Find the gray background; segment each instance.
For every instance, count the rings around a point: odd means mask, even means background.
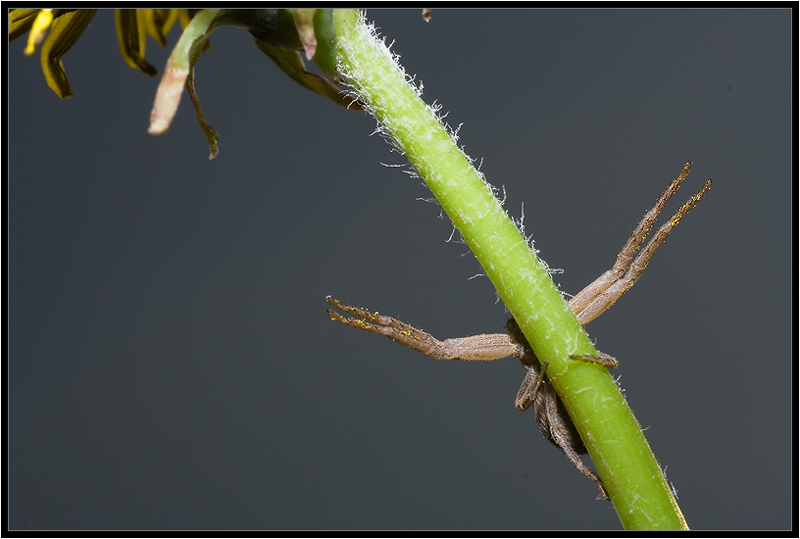
[[[112,12],[101,12],[64,61],[75,95],[62,103],[44,83],[37,57],[23,57],[23,39],[9,45],[9,527],[19,529],[70,528],[305,528],[618,529],[614,508],[538,433],[532,412],[518,413],[512,403],[524,373],[514,358],[487,364],[436,362],[384,339],[329,322],[325,312],[327,294],[400,317],[444,338],[502,330],[506,315],[491,286],[464,245],[446,242],[452,231],[418,181],[382,164],[405,163],[374,131],[371,117],[341,110],[284,77],[241,30],[221,28],[197,66],[197,89],[208,120],[221,134],[219,157],[209,163],[206,144],[185,96],[169,134],[155,138],[145,132],[157,82],[125,66],[117,48]],[[432,23],[423,23],[419,11],[368,11],[395,46],[407,71],[423,81],[426,101],[442,103],[470,156],[480,158],[489,181],[507,189],[507,208],[516,218],[524,201],[526,227],[565,291],[575,293],[610,266],[632,228],[690,157],[696,165],[667,214],[712,176],[715,186],[667,241],[635,288],[587,330],[602,350],[618,357],[625,393],[693,528],[788,528],[791,514],[792,355],[791,351],[792,47],[791,10],[434,11]],[[161,70],[169,53],[148,40],[147,59]]]

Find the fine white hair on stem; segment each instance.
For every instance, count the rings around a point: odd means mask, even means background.
[[[422,201],[428,203],[434,204],[440,206],[441,206],[438,200],[433,197],[428,198],[422,197],[418,197],[414,200],[418,201]]]
[[[499,203],[503,206],[504,206],[507,199],[507,195],[505,186],[504,183],[501,187],[503,195],[502,199],[499,199],[497,195],[499,194],[495,191],[495,197],[498,198]],[[492,186],[493,189],[498,189],[494,186]]]
[[[459,144],[459,134],[464,123],[459,123],[454,128],[446,120],[450,112],[443,110],[442,104],[435,100],[427,108],[449,135],[458,150],[476,171],[478,177],[489,190],[500,207],[504,206],[507,199],[507,193],[504,185],[500,189],[488,181],[481,170],[483,163],[482,157],[478,162],[467,154],[463,145]],[[392,50],[395,41],[388,43],[385,37],[381,37],[376,27],[367,21],[362,10],[360,15],[359,32],[371,41],[389,60],[395,67],[397,73],[421,99],[423,87],[422,81],[416,81],[416,76],[410,76],[399,62],[399,55]],[[562,269],[551,269],[538,255],[532,237],[526,234],[524,224],[524,205],[522,205],[519,219],[512,219],[526,244],[542,265],[549,275],[563,273]],[[390,144],[391,151],[406,155],[396,139],[390,134],[390,130],[379,121],[372,133],[379,135]],[[355,62],[347,66],[341,56],[337,59],[339,72],[343,75],[345,83],[363,68],[354,59],[359,55],[351,55],[350,60]],[[375,118],[382,117],[372,109],[368,99],[364,99],[356,87],[350,85],[347,89],[348,94],[366,104],[366,110]],[[407,167],[402,165],[383,165],[392,168],[400,168],[404,173],[416,178],[421,177],[410,162]],[[440,203],[433,198],[418,198],[418,200],[435,203],[440,206],[439,218],[444,218],[444,212]],[[455,228],[447,239],[447,243],[465,243],[463,239],[455,240]],[[502,198],[499,197],[502,189]],[[347,47],[346,42],[342,47]]]

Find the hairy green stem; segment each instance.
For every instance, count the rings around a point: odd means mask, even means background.
[[[384,44],[377,39],[356,10],[334,10],[340,72],[409,159],[459,231],[520,326],[540,361],[549,363],[548,374],[569,412],[587,447],[625,528],[632,529],[684,529],[686,522],[637,422],[606,368],[567,359],[570,354],[597,355],[594,347],[547,272],[489,187],[430,108],[421,99]]]

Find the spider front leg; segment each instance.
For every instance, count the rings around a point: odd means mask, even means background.
[[[344,304],[329,295],[326,300],[332,305],[350,315],[346,316],[332,310],[327,311],[331,319],[356,328],[384,335],[401,344],[421,352],[436,360],[490,361],[512,356],[519,357],[524,353],[522,346],[516,342],[507,334],[483,334],[469,337],[448,339],[440,341],[428,333],[396,319],[360,307]]]
[[[646,213],[617,257],[615,265],[576,295],[569,304],[583,326],[598,317],[609,308],[628,290],[633,286],[645,269],[649,261],[675,226],[696,204],[711,187],[710,179],[662,226],[658,230],[638,255],[635,254],[640,248],[665,204],[678,189],[691,168],[691,162],[687,162],[680,174],[671,184],[658,200],[653,208]]]

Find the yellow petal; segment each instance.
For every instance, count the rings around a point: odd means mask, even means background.
[[[42,44],[41,55],[41,63],[44,76],[49,87],[62,99],[72,97],[72,92],[66,76],[61,58],[77,41],[88,26],[97,11],[96,9],[85,10],[81,9],[59,16],[52,24],[51,31]]]
[[[157,70],[144,59],[145,43],[145,17],[141,10],[129,9],[115,9],[115,22],[119,48],[123,58],[129,66],[137,69],[150,76],[157,76]]]
[[[13,9],[9,11],[9,42],[13,41],[28,32],[32,27],[37,15],[41,10],[39,9]]]
[[[41,43],[47,30],[50,26],[53,20],[52,9],[42,9],[36,16],[29,34],[28,43],[24,53],[29,56],[35,52],[36,46]]]
[[[143,9],[147,33],[162,46],[166,46],[166,37],[178,16],[178,10],[174,9]]]

